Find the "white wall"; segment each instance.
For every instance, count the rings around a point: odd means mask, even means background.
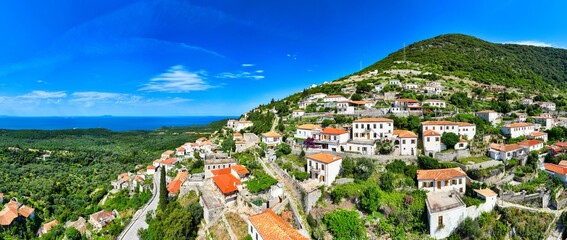
[[[423,137],[423,142],[424,150],[427,152],[440,152],[441,150],[441,136],[427,136]]]
[[[417,138],[399,138],[400,146],[400,155],[412,155],[412,148],[413,150],[413,155],[417,155]],[[413,140],[413,144],[412,142]]]
[[[437,239],[447,238],[459,225],[463,218],[466,214],[466,209],[465,205],[460,207],[451,209],[444,211],[432,213],[428,212],[429,228],[430,236]],[[443,225],[444,225],[441,229],[438,222],[439,215],[443,217]]]
[[[464,127],[459,127],[458,130],[458,134],[463,136],[464,137],[468,140],[469,140],[473,139],[476,133],[476,126],[466,126]]]
[[[250,235],[251,236],[253,240],[263,240],[262,236],[258,233],[257,229],[252,225],[250,221],[248,221],[248,226],[247,230]]]
[[[353,140],[373,140],[387,138],[392,135],[393,129],[393,122],[353,122],[352,127],[353,125]]]
[[[418,189],[422,189],[429,192],[441,191],[445,191],[444,192],[456,189],[456,191],[464,194],[466,190],[466,177],[462,176],[464,177],[457,177],[450,180],[448,180],[448,184],[447,185],[445,181],[425,180],[418,180]],[[432,187],[424,187],[423,183],[433,183]],[[441,189],[438,189],[437,186],[438,182],[441,182]],[[457,181],[455,182],[457,183],[453,184],[453,180]],[[462,188],[462,191],[459,190]],[[459,180],[461,180],[460,184]]]

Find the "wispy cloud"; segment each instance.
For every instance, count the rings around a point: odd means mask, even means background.
[[[106,103],[127,104],[136,103],[141,101],[143,97],[135,95],[119,93],[103,92],[98,92],[93,91],[89,92],[76,92],[72,94],[73,99],[70,100],[70,102],[76,102],[83,103],[87,106],[92,106],[98,103]]]
[[[251,67],[255,66],[255,64],[249,63],[245,63],[240,65],[243,67]]]
[[[257,70],[254,72],[259,73],[263,73],[265,71],[263,70]]]
[[[165,72],[151,79],[149,83],[145,84],[144,87],[140,88],[141,91],[156,92],[179,93],[194,91],[202,91],[216,87],[207,83],[205,80],[207,73],[204,71],[191,72],[185,69],[185,67],[181,65],[177,65],[170,68]]]
[[[257,73],[263,73],[263,70],[258,70],[261,72],[256,71],[253,73],[245,71],[233,72],[224,72],[217,75],[214,77],[221,79],[253,79],[258,80],[263,79],[266,77],[264,75],[256,74]]]
[[[512,44],[525,45],[543,47],[556,47],[554,44],[542,42],[540,41],[536,41],[529,40],[525,41],[516,41],[504,42],[504,44]]]
[[[31,92],[30,93],[19,96],[16,98],[31,99],[46,99],[63,98],[67,97],[67,94],[63,91],[61,91],[51,92],[47,91],[36,90]]]

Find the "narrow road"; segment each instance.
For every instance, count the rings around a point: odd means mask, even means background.
[[[122,240],[127,240],[140,239],[138,235],[138,230],[144,228],[148,228],[148,224],[146,222],[146,218],[148,211],[152,210],[156,211],[159,199],[159,188],[160,172],[157,168],[153,178],[153,195],[149,202],[141,209],[136,212],[130,222],[118,237],[117,239]]]

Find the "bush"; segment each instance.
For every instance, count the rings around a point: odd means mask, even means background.
[[[380,177],[380,188],[385,191],[388,192],[392,192],[394,189],[394,177],[392,173],[386,172],[387,173],[383,173]]]
[[[474,239],[480,237],[481,233],[480,227],[477,221],[475,221],[469,217],[468,217],[461,223],[459,231],[461,237],[471,237]]]
[[[441,137],[441,142],[447,146],[447,148],[454,148],[454,147],[459,141],[459,137],[457,134],[450,132],[444,132],[442,136]]]
[[[254,178],[250,180],[248,180],[246,184],[250,192],[255,193],[267,190],[268,189],[273,185],[277,183],[277,180],[272,177],[264,172],[260,171],[258,171],[254,174]]]
[[[405,169],[406,165],[402,160],[394,160],[393,162],[389,163],[386,167],[387,170],[392,173],[403,174],[404,174]]]
[[[357,211],[350,211],[341,209],[337,209],[324,215],[323,220],[334,237],[334,239],[366,239],[365,229]]]

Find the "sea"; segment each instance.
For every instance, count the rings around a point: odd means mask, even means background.
[[[136,117],[108,116],[86,117],[22,117],[0,116],[0,129],[19,130],[27,129],[42,130],[82,129],[95,128],[103,128],[115,131],[148,130],[154,130],[163,127],[174,127],[185,126],[206,125],[214,121],[231,118],[238,118],[234,116],[185,116],[163,117]]]

